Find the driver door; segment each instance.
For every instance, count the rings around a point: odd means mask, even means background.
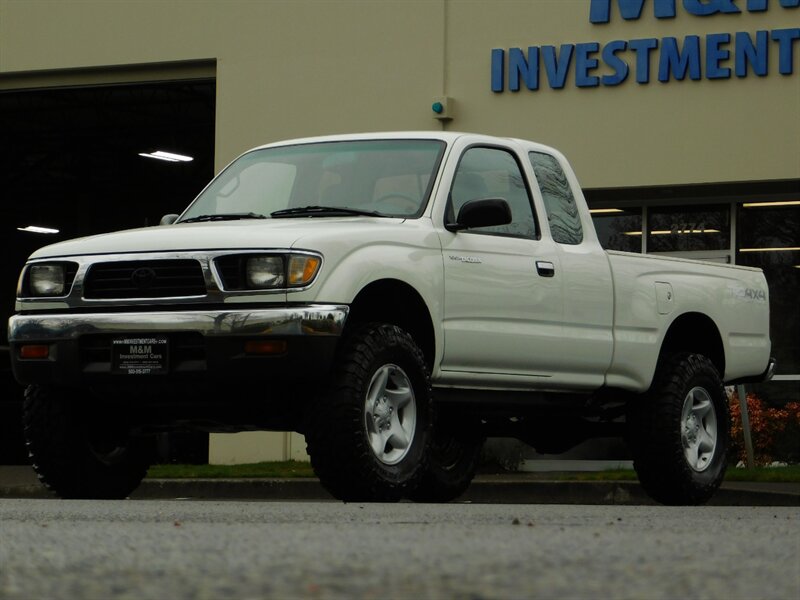
[[[553,243],[540,239],[529,188],[518,155],[508,148],[474,146],[464,150],[452,182],[449,201],[445,219],[454,221],[460,207],[470,200],[482,198],[501,198],[507,201],[512,211],[512,223],[505,225],[452,232],[441,230],[444,267],[444,349],[439,382],[445,385],[466,385],[476,379],[502,387],[520,388],[539,387],[558,370],[558,346],[562,336],[562,280],[559,274],[559,258]]]

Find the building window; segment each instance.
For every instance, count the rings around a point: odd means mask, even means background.
[[[800,201],[794,202],[747,202],[739,205],[737,233],[736,264],[758,267],[764,271],[770,289],[771,331],[773,353],[778,362],[777,374],[800,374],[800,284]]]
[[[600,245],[607,250],[613,250],[642,253],[642,208],[627,209],[615,208],[590,209]]]
[[[703,205],[701,206],[685,206],[651,207],[648,211],[647,252],[681,252],[692,251],[729,250],[731,241],[730,230],[730,205]]]

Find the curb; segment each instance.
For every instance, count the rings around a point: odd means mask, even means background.
[[[625,481],[591,482],[526,480],[511,478],[476,479],[464,495],[456,502],[469,503],[523,504],[643,505],[658,505],[648,497],[637,482]],[[148,479],[130,496],[134,500],[177,499],[288,501],[335,501],[316,479],[311,478],[295,479],[194,479],[188,480]],[[796,484],[763,485],[732,482],[723,485],[709,502],[708,506],[800,506],[800,487]],[[39,483],[8,485],[0,483],[0,498],[56,498]]]

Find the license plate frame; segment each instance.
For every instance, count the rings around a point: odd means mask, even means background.
[[[169,372],[169,337],[159,335],[153,336],[142,336],[114,337],[111,342],[111,372],[115,374],[134,376],[162,375]]]

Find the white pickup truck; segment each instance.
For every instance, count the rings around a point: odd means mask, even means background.
[[[181,215],[166,215],[159,226],[62,242],[34,252],[20,276],[16,314],[8,323],[13,369],[26,391],[23,428],[39,479],[62,497],[124,497],[138,486],[151,460],[154,433],[189,428],[208,431],[295,430],[304,433],[315,472],[332,495],[344,500],[450,500],[460,495],[472,480],[485,436],[514,436],[547,453],[560,453],[593,436],[625,436],[642,485],[655,500],[672,504],[698,504],[710,499],[724,475],[730,423],[723,383],[763,380],[771,376],[768,288],[761,270],[603,250],[598,242],[581,189],[566,159],[552,148],[522,140],[453,133],[409,132],[340,136],[286,141],[250,150],[225,168]]]

